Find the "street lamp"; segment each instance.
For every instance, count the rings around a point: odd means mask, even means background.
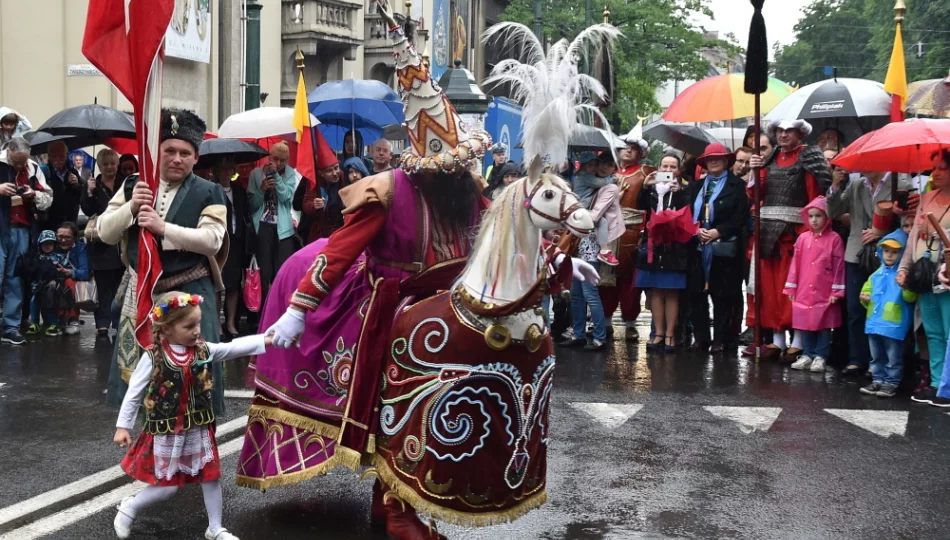
[[[454,61],[454,68],[448,68],[437,82],[460,115],[476,115],[481,116],[485,114],[491,101],[490,97],[486,95],[478,85],[473,74],[468,70],[462,67],[462,62],[459,58]]]

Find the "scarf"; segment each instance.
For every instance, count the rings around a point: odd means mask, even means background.
[[[707,205],[707,214],[704,221],[706,223],[712,223],[714,220],[714,201],[717,199],[726,183],[726,179],[729,171],[725,170],[717,176],[707,175],[704,181],[704,185],[693,206],[693,216],[700,217],[703,204]],[[706,196],[709,192],[712,181],[716,181],[716,185],[713,189],[712,194],[708,202],[706,203]]]

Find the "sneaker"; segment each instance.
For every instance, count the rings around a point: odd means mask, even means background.
[[[63,332],[67,335],[74,335],[78,334],[80,330],[78,321],[68,323]]]
[[[943,397],[935,396],[930,404],[933,406],[941,408],[950,408],[950,399]]]
[[[597,255],[597,260],[609,266],[615,266],[619,265],[619,261],[616,258],[612,251],[602,251]]]
[[[239,538],[228,531],[224,528],[219,529],[217,532],[213,532],[209,527],[206,531],[204,536],[206,540],[239,540]]]
[[[891,398],[895,396],[897,392],[897,386],[893,384],[889,383],[882,384],[880,389],[877,393],[877,397],[887,398]]]
[[[883,386],[880,382],[873,382],[859,389],[860,392],[867,395],[878,395],[881,390]]]
[[[568,328],[566,331],[561,334],[562,341],[563,340],[570,340],[574,338],[574,333],[572,328]]]
[[[936,397],[936,389],[931,386],[929,386],[923,390],[912,395],[911,400],[917,403],[927,404],[931,404]]]
[[[573,338],[560,341],[559,345],[563,347],[574,348],[586,345],[587,341],[585,339]]]
[[[54,324],[49,326],[45,332],[45,336],[59,336],[63,334],[63,329],[58,325]]]
[[[5,332],[0,340],[0,342],[9,344],[14,345],[22,345],[26,343],[26,339],[16,330],[12,330]]]
[[[599,351],[605,349],[605,343],[597,340],[593,340],[584,346],[584,351]]]
[[[797,370],[806,370],[810,368],[814,360],[810,357],[801,354],[795,362],[791,364],[790,368]]]
[[[31,323],[25,333],[27,335],[37,335],[41,333],[41,329],[39,325],[35,323]]]
[[[820,373],[824,373],[826,361],[820,357],[816,357],[812,363],[810,369],[811,372]]]
[[[134,519],[134,514],[125,508],[130,500],[131,501],[133,497],[126,497],[117,507],[117,513],[113,523],[116,536],[120,539],[128,539],[131,535],[131,525]]]

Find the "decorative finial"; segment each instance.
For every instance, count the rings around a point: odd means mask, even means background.
[[[405,4],[407,17],[411,19],[411,12],[412,0],[406,0]]]
[[[610,15],[609,4],[605,4],[605,6],[603,12],[603,20],[604,24],[609,24],[610,22]]]
[[[298,45],[295,57],[297,65],[297,69],[302,70],[304,67],[304,55]]]
[[[901,24],[904,19],[904,15],[906,11],[906,5],[904,0],[896,0],[894,8],[895,15],[894,19],[897,24]]]

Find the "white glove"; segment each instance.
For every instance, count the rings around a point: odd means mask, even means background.
[[[296,341],[299,347],[298,339],[304,330],[305,324],[305,313],[291,307],[289,307],[286,311],[265,333],[267,335],[273,335],[273,345],[282,348],[289,348]]]
[[[600,276],[596,269],[589,263],[577,258],[572,258],[573,277],[583,282],[588,281],[594,286],[598,286],[600,281]]]

